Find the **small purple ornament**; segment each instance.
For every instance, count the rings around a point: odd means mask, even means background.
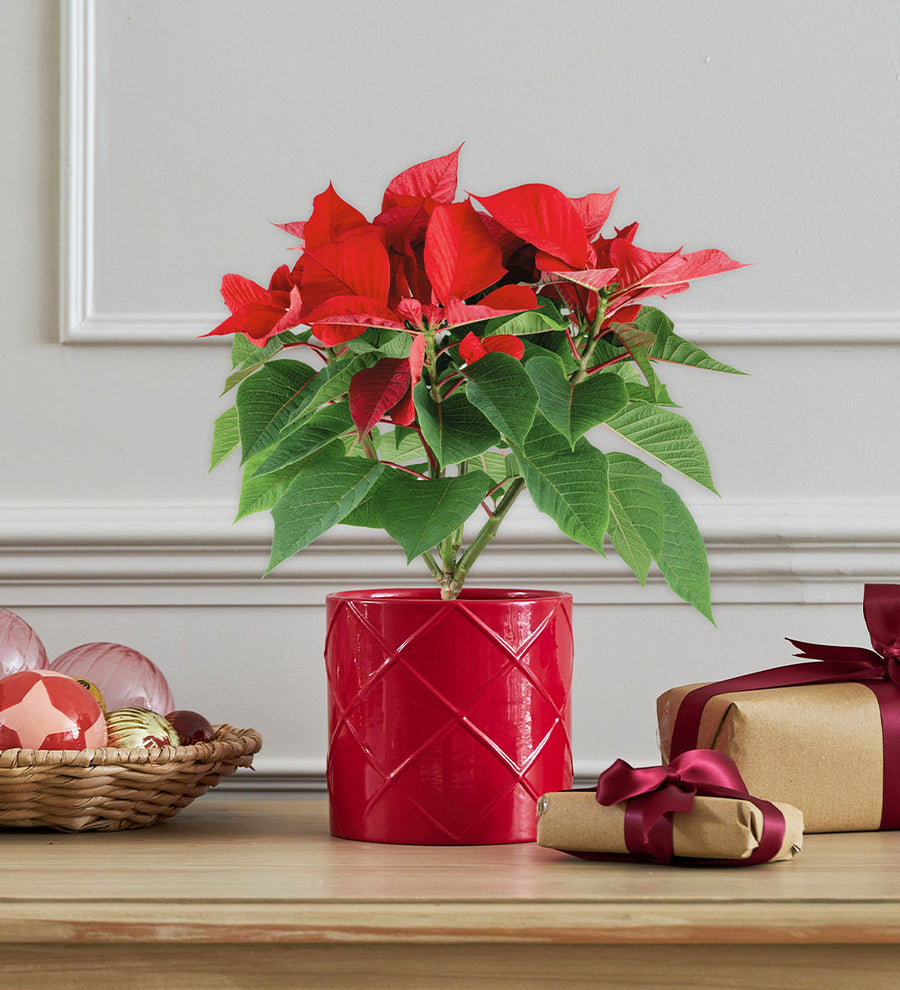
[[[48,658],[43,644],[29,624],[13,612],[0,608],[0,678],[23,670],[44,669],[48,667]]]
[[[84,644],[67,651],[55,659],[50,667],[56,671],[91,681],[102,693],[108,711],[131,707],[145,708],[157,713],[164,713],[174,708],[173,696],[165,677],[149,658],[129,647],[117,643],[99,642]]]

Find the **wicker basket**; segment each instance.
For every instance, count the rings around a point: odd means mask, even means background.
[[[167,746],[160,749],[127,749],[105,748],[76,751],[11,749],[0,751],[0,828],[44,827],[60,831],[111,831],[149,826],[171,817],[239,767],[252,765],[252,755],[261,749],[262,739],[255,730],[218,725],[215,741],[185,746]]]

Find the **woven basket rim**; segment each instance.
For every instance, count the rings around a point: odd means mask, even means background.
[[[50,750],[12,749],[0,750],[0,770],[26,767],[105,766],[123,766],[141,764],[169,764],[210,763],[252,755],[259,751],[262,745],[261,735],[255,729],[239,729],[223,723],[214,726],[217,735],[214,741],[182,746],[167,746],[160,748],[121,748],[109,747],[79,750]]]

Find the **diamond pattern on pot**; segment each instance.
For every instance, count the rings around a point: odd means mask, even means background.
[[[447,602],[414,628],[401,621],[392,630],[373,624],[363,603],[343,600],[332,613],[326,638],[326,658],[331,637],[338,635],[360,662],[338,669],[328,660],[331,705],[328,777],[333,816],[339,822],[344,812],[340,794],[349,794],[355,812],[375,821],[384,813],[396,821],[398,801],[412,819],[422,818],[454,841],[476,840],[479,826],[496,814],[534,816],[534,801],[547,790],[569,785],[559,780],[560,760],[570,768],[569,703],[564,685],[572,672],[565,670],[545,685],[547,659],[535,655],[573,637],[568,612],[552,599],[538,624],[518,625],[514,614],[499,631],[482,620],[464,601]],[[483,648],[481,680],[462,674],[453,660],[452,635],[458,622],[471,627]],[[548,787],[540,757],[553,752],[555,764]],[[549,644],[545,632],[555,622]],[[471,650],[471,630],[466,639]]]

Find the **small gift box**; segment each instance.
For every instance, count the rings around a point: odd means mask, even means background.
[[[668,691],[657,700],[661,752],[665,761],[696,747],[707,747],[731,755],[751,791],[802,809],[806,832],[900,829],[900,585],[866,585],[864,601],[864,614],[874,650],[789,641],[800,650],[798,657],[816,662],[792,664],[709,684],[684,686]]]
[[[802,849],[803,815],[792,806],[765,801],[750,795],[733,761],[723,754],[708,750],[696,750],[679,755],[669,766],[636,768],[619,759],[600,775],[596,790],[553,792],[542,796],[538,803],[537,844],[587,858],[689,863],[695,861],[710,865],[751,865],[789,859]]]

